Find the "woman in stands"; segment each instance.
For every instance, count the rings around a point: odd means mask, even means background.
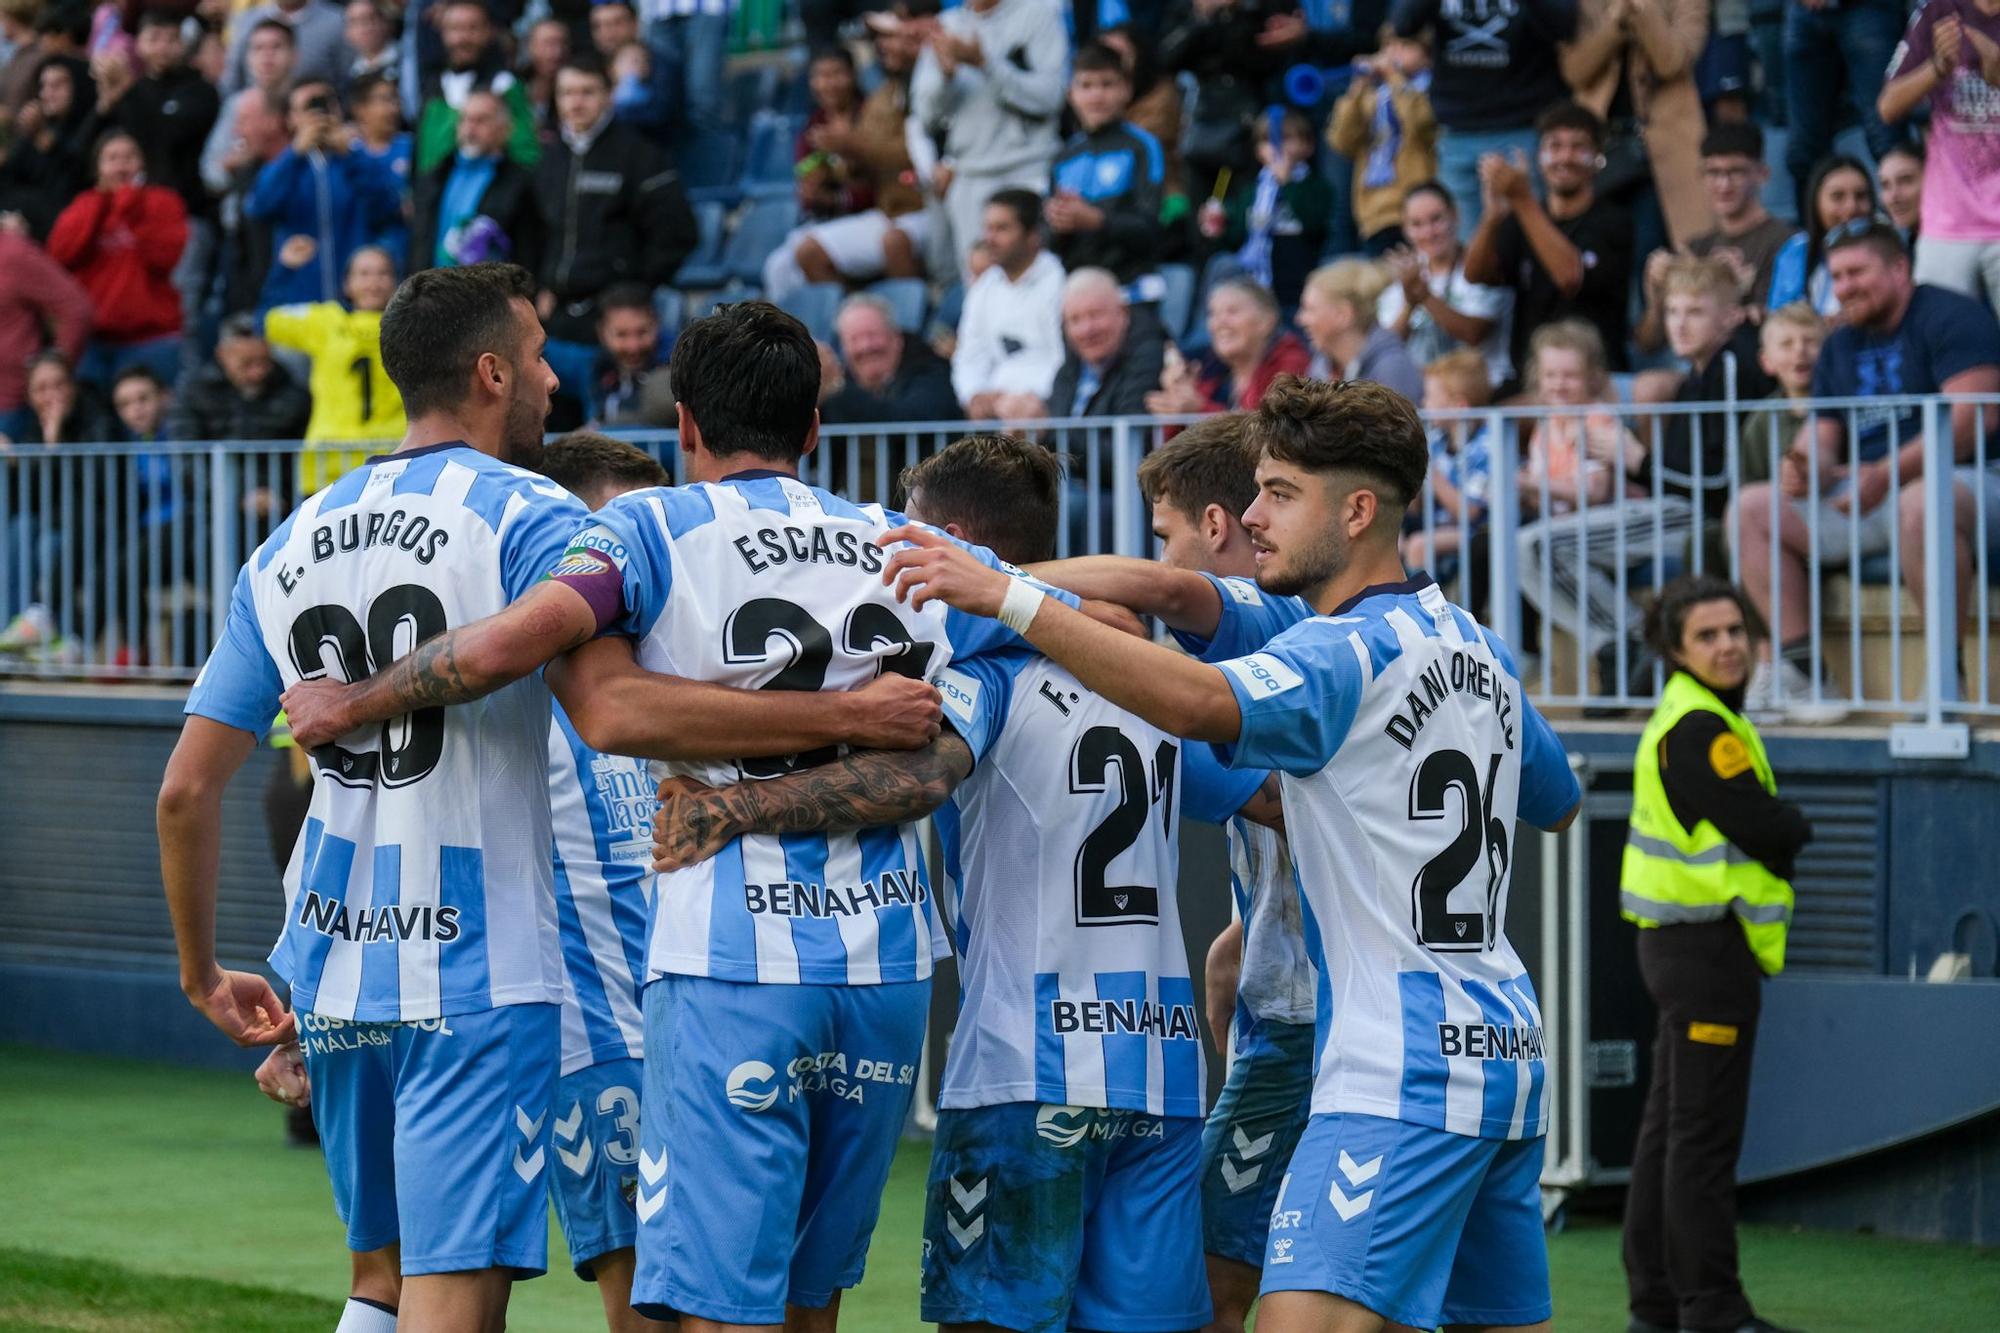
[[[80,61],[64,56],[51,56],[43,62],[35,76],[35,96],[21,108],[14,122],[12,140],[0,162],[0,198],[7,199],[7,208],[23,217],[31,234],[39,241],[46,237],[55,218],[88,179],[86,156],[96,94]]]
[[[1407,244],[1384,256],[1396,280],[1382,293],[1376,315],[1382,326],[1404,340],[1414,363],[1424,367],[1459,347],[1474,347],[1484,355],[1493,384],[1505,383],[1512,371],[1507,356],[1507,319],[1511,306],[1511,292],[1470,282],[1464,277],[1464,249],[1459,240],[1459,214],[1456,201],[1442,182],[1432,181],[1413,186],[1403,202],[1401,225]]]
[[[1416,404],[1423,401],[1423,375],[1400,339],[1376,323],[1377,303],[1389,279],[1382,265],[1363,259],[1343,259],[1314,270],[1305,281],[1296,322],[1309,338],[1314,352],[1310,373],[1316,378],[1372,381],[1385,385]]]
[[[1872,178],[1866,166],[1852,157],[1834,156],[1823,159],[1813,170],[1806,195],[1813,203],[1806,231],[1793,235],[1775,259],[1767,306],[1772,311],[1798,300],[1806,300],[1820,316],[1837,325],[1840,321],[1840,308],[1825,261],[1825,238],[1834,228],[1849,220],[1873,216],[1878,206]]]
[[[1206,319],[1211,349],[1192,363],[1170,356],[1159,389],[1146,396],[1147,411],[1161,415],[1253,410],[1278,374],[1306,375],[1310,365],[1310,352],[1296,334],[1280,330],[1278,303],[1268,288],[1241,276],[1216,284],[1208,299]]]
[[[94,156],[97,180],[65,209],[50,232],[49,255],[72,271],[90,296],[94,312],[93,333],[80,373],[96,384],[109,384],[127,365],[144,364],[171,383],[179,371],[183,302],[171,279],[189,235],[185,206],[176,190],[147,183],[142,148],[131,134],[117,129],[99,138]]]

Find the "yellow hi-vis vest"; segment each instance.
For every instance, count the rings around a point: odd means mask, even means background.
[[[1790,884],[1730,843],[1709,819],[1685,829],[1676,817],[1660,776],[1660,744],[1684,716],[1700,709],[1717,713],[1749,754],[1756,776],[1767,792],[1776,793],[1775,779],[1760,738],[1752,725],[1684,670],[1673,673],[1640,740],[1634,771],[1632,808],[1621,872],[1621,915],[1643,928],[1718,920],[1733,912],[1742,925],[1753,954],[1766,975],[1781,972],[1794,898]]]

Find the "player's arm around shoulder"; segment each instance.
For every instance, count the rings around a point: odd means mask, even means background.
[[[1224,610],[1221,595],[1211,580],[1202,574],[1133,557],[1102,555],[1041,562],[1027,567],[1026,572],[1048,584],[1071,592],[1084,600],[1117,604],[1143,616],[1155,617],[1172,629],[1212,639]]]

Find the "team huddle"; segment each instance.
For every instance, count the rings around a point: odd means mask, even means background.
[[[956,1329],[1240,1330],[1254,1302],[1263,1331],[1547,1326],[1551,1302],[1537,1191],[1548,1112],[1541,1014],[1503,929],[1516,823],[1561,828],[1581,798],[1557,738],[1524,697],[1507,647],[1397,560],[1396,534],[1429,460],[1413,408],[1378,385],[1279,381],[1256,412],[1208,419],[1147,457],[1140,474],[1164,557],[1053,560],[1063,480],[1057,454],[1003,435],[970,435],[905,472],[906,514],[802,484],[797,465],[817,440],[818,353],[803,326],[768,304],[731,305],[685,329],[672,354],[684,486],[641,450],[595,435],[540,442],[552,387],[525,273],[483,264],[413,276],[382,317],[382,356],[411,420],[407,440],[303,502],[245,564],[160,794],[162,864],[189,998],[237,1042],[278,1047],[259,1082],[313,1108],[356,1276],[341,1330],[502,1328],[510,1282],[545,1270],[552,1199],[577,1273],[599,1284],[612,1328],[830,1330],[862,1267],[919,1075],[935,964],[954,958],[961,990],[939,1097],[918,1282],[923,1319]],[[214,901],[223,790],[282,707],[317,776],[271,963],[291,995],[215,962]],[[1190,975],[1177,902],[1181,819],[1225,825],[1239,921],[1211,949],[1205,1002]],[[1212,1113],[1198,1019],[1203,1002],[1234,1054]],[[1181,649],[1143,638],[1139,616],[1161,621]],[[942,852],[934,883],[920,827],[930,819]]]

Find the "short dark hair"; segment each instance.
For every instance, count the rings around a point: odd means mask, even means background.
[[[131,364],[120,371],[112,378],[111,387],[114,393],[119,385],[132,380],[144,380],[160,393],[168,392],[170,387],[165,379],[155,369],[142,364]]]
[[[502,355],[512,363],[519,352],[519,329],[512,303],[517,299],[533,304],[538,288],[529,271],[513,264],[490,262],[460,267],[426,269],[402,282],[383,314],[380,329],[382,367],[397,388],[409,418],[454,407],[464,400],[471,364],[487,351]]]
[[[814,424],[822,370],[813,336],[798,319],[769,302],[748,301],[719,306],[710,316],[693,321],[678,335],[670,359],[670,376],[677,400],[698,426],[712,454],[744,453],[775,462],[794,463],[802,456]]]
[[[94,7],[83,0],[56,0],[44,8],[33,25],[36,34],[60,34],[79,46],[88,43],[93,24]]]
[[[621,491],[671,484],[671,477],[663,465],[651,454],[637,445],[588,429],[572,431],[549,443],[540,453],[535,468],[550,479],[578,496],[600,487],[611,486]]]
[[[95,179],[98,161],[104,149],[112,142],[122,139],[131,142],[140,159],[142,173],[147,169],[147,156],[144,146],[132,132],[122,127],[116,127],[104,131],[96,139],[90,149],[88,160],[91,176]]]
[[[998,190],[986,200],[985,208],[1002,207],[1012,212],[1023,229],[1032,232],[1038,227],[1043,203],[1042,197],[1032,190],[1015,187]]]
[[[1115,49],[1100,41],[1089,41],[1077,50],[1072,62],[1072,73],[1093,72],[1107,72],[1117,74],[1122,81],[1130,82],[1130,75],[1121,56]]]
[[[1587,134],[1595,146],[1601,147],[1604,143],[1605,129],[1602,119],[1586,107],[1574,101],[1558,101],[1544,109],[1536,119],[1534,129],[1538,140],[1557,130],[1577,130]]]
[[[1054,556],[1063,470],[1061,458],[1046,447],[1003,433],[977,433],[963,437],[901,474],[899,483],[906,497],[920,489],[924,520],[936,526],[955,525],[972,541],[990,548],[1004,560],[1023,565]]]
[[[597,298],[597,315],[600,320],[608,313],[614,310],[641,310],[657,320],[658,312],[651,291],[640,283],[624,282],[607,287]]]
[[[347,107],[351,108],[358,105],[383,86],[396,87],[396,82],[381,70],[374,70],[357,76],[347,85],[346,96]]]
[[[1876,252],[1885,262],[1910,261],[1911,256],[1899,232],[1891,225],[1868,218],[1858,218],[1839,225],[1827,233],[1825,240],[1826,256],[1830,260],[1833,254],[1849,248],[1866,247]]]
[[[1744,157],[1760,163],[1764,160],[1765,144],[1763,132],[1756,123],[1749,121],[1718,121],[1709,128],[1701,144],[1700,156],[1704,158],[1717,157]]]
[[[1257,496],[1255,473],[1260,451],[1246,439],[1246,413],[1232,412],[1204,418],[1141,460],[1137,473],[1138,484],[1149,506],[1165,502],[1191,518],[1199,518],[1210,504],[1222,506],[1231,516],[1240,518]]]
[[[179,36],[183,23],[183,16],[166,9],[154,7],[143,10],[139,16],[134,33],[150,28],[170,28]]]
[[[1371,381],[1321,381],[1280,374],[1248,417],[1246,435],[1265,457],[1318,472],[1352,471],[1381,489],[1381,509],[1399,516],[1420,491],[1430,464],[1426,433],[1413,405],[1399,393]]]
[[[841,64],[852,74],[858,73],[853,53],[848,48],[838,45],[827,45],[814,48],[810,53],[807,62],[807,69],[823,61],[834,61]]]
[[[1927,163],[1927,150],[1921,141],[1909,138],[1902,138],[1880,154],[1877,159],[1878,170],[1881,163],[1891,157],[1900,156],[1910,158],[1923,168]]]
[[[495,19],[491,6],[484,0],[443,0],[437,7],[440,13],[446,9],[462,6],[470,6],[479,10],[486,19],[489,24],[495,24]]]
[[[1663,585],[1645,617],[1644,632],[1646,643],[1662,658],[1671,662],[1677,659],[1682,635],[1689,612],[1697,605],[1722,600],[1733,602],[1743,615],[1752,639],[1763,638],[1763,622],[1741,589],[1725,579],[1711,573],[1687,573],[1674,578]]]
[[[569,54],[558,68],[558,76],[564,72],[578,73],[595,79],[609,87],[611,83],[609,69],[602,57],[594,50],[579,50]]]
[[[268,30],[275,30],[281,33],[288,44],[297,46],[297,35],[291,25],[275,18],[265,18],[252,25],[244,40],[244,48],[247,52],[249,42],[257,33]]]
[[[1459,209],[1457,198],[1453,193],[1442,181],[1435,179],[1428,179],[1411,187],[1404,196],[1405,203],[1419,195],[1427,194],[1437,197],[1451,213],[1456,214]]]

